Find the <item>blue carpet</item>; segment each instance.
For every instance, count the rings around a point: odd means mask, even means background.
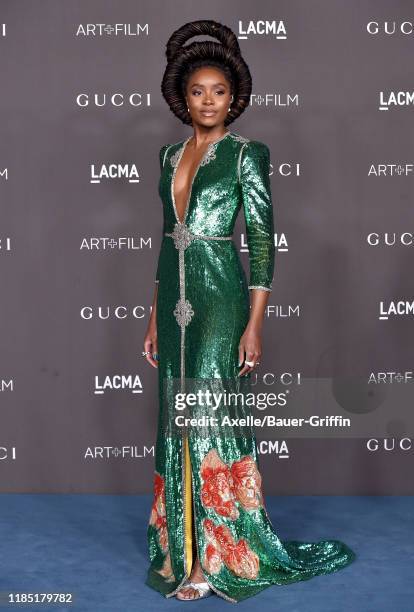
[[[216,596],[197,602],[181,602],[173,598],[167,600],[144,584],[148,563],[146,544],[146,531],[152,496],[20,494],[2,494],[0,517],[1,568],[0,575],[0,592],[3,598],[6,592],[71,592],[74,597],[74,604],[1,605],[1,609],[97,612],[146,612],[183,609],[224,610],[287,612],[334,612],[354,610],[358,612],[412,612],[414,608],[414,507],[413,497],[335,497],[317,496],[267,497],[267,508],[280,538],[313,541],[324,539],[342,539],[357,553],[354,563],[338,572],[295,584],[270,587],[254,597],[234,605]]]

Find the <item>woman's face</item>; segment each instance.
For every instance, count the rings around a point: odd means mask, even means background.
[[[186,101],[193,123],[205,127],[211,127],[223,125],[228,113],[232,100],[230,85],[223,72],[214,67],[202,67],[192,73],[187,84]]]

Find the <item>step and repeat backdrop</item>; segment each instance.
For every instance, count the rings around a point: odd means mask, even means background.
[[[1,271],[0,414],[0,492],[152,493],[158,402],[158,373],[141,355],[155,288],[155,274],[162,233],[162,206],[158,193],[160,146],[186,139],[193,131],[174,118],[161,95],[160,86],[166,63],[165,44],[173,31],[190,20],[213,19],[232,28],[254,79],[250,106],[229,129],[245,137],[267,143],[271,152],[271,183],[275,220],[275,276],[264,321],[262,359],[251,380],[258,388],[276,394],[278,406],[261,409],[261,416],[273,416],[258,433],[258,447],[266,494],[413,494],[412,462],[414,450],[412,421],[414,288],[413,283],[413,85],[414,15],[412,3],[382,1],[294,0],[274,2],[212,1],[207,6],[180,1],[2,0],[0,8],[0,267]],[[249,256],[242,210],[233,236],[248,275]]]

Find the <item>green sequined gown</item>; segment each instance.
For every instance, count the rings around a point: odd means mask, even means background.
[[[159,414],[155,461],[154,492],[147,533],[150,562],[146,583],[166,597],[173,596],[189,575],[192,563],[198,553],[205,577],[216,594],[231,602],[238,602],[255,594],[269,586],[286,584],[333,572],[348,565],[355,557],[354,552],[338,539],[315,542],[281,541],[275,531],[266,511],[254,433],[243,436],[224,435],[217,426],[198,432],[197,428],[190,428],[179,435],[169,429],[169,420],[173,418],[173,397],[176,391],[187,391],[187,381],[233,381],[236,387],[242,383],[238,374],[238,345],[249,319],[249,290],[255,288],[271,291],[274,269],[274,223],[269,174],[270,161],[269,148],[262,142],[248,139],[228,130],[224,135],[209,145],[194,175],[182,224],[178,217],[174,199],[173,182],[177,168],[189,139],[161,147],[159,193],[163,206],[163,235],[156,276],[158,287],[157,310]],[[241,207],[244,215],[249,252],[250,276],[248,284],[232,235],[235,222]],[[249,374],[243,383],[249,385]]]

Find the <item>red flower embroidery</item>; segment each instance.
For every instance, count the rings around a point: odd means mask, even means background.
[[[154,484],[154,500],[152,505],[149,523],[155,527],[158,531],[158,536],[161,549],[165,554],[168,550],[168,538],[166,514],[165,491],[165,485],[163,477],[155,471]]]
[[[205,553],[204,565],[207,571],[211,574],[217,574],[220,570],[222,566],[222,558],[219,552],[213,544],[209,543],[206,548]]]
[[[248,545],[245,539],[240,539],[237,544],[226,553],[223,557],[225,563],[229,569],[242,578],[251,579],[257,579],[259,568],[259,559],[256,553],[253,552]]]
[[[165,483],[164,479],[159,473],[155,472],[154,481],[154,498],[150,515],[149,524],[153,525],[157,530],[159,543],[164,554],[166,554],[161,569],[157,570],[166,580],[168,582],[175,581],[175,577],[172,569],[171,560],[169,549],[166,512],[165,491]]]
[[[236,543],[228,526],[224,525],[217,526],[211,519],[205,519],[203,525],[207,540],[207,545],[204,554],[203,565],[207,572],[211,574],[215,574],[219,572],[223,563],[235,574],[241,578],[252,579],[257,579],[259,572],[259,558],[255,552],[250,548],[245,539],[241,539]]]
[[[251,456],[246,456],[232,464],[231,469],[234,485],[235,496],[245,509],[255,509],[259,507],[263,504],[261,489],[262,479],[257,467],[256,463]]]
[[[163,576],[166,580],[166,582],[172,582],[176,580],[174,575],[173,572],[171,562],[170,552],[168,552],[164,560],[163,565],[161,569],[157,570],[159,574]]]
[[[234,520],[238,518],[239,512],[235,504],[234,488],[232,476],[230,469],[220,458],[216,450],[212,449],[204,458],[201,465],[200,471],[203,481],[201,492],[201,499],[205,507],[212,507],[219,514]]]
[[[261,489],[261,477],[254,459],[250,456],[246,456],[235,462],[229,467],[224,463],[218,454],[216,449],[211,449],[203,459],[200,470],[203,481],[201,492],[201,498],[204,506],[213,508],[220,515],[235,521],[239,516],[239,511],[235,502],[237,501],[247,510],[259,508],[263,504]]]

